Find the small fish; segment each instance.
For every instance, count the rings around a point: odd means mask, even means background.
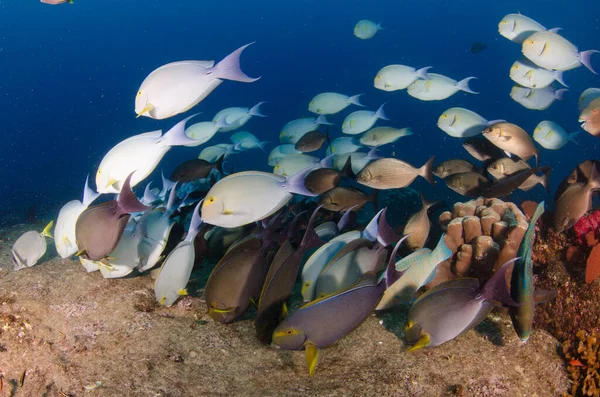
[[[563,100],[565,94],[568,90],[564,88],[558,90],[551,86],[548,86],[544,88],[537,89],[527,88],[516,85],[511,90],[510,97],[518,103],[528,109],[535,110],[546,110],[557,100]]]
[[[466,172],[478,172],[477,168],[471,163],[465,160],[459,159],[452,159],[441,162],[433,171],[433,174],[438,177],[442,179],[454,174]]]
[[[496,160],[487,167],[487,171],[495,178],[498,180],[504,179],[520,171],[526,170],[531,168],[527,163],[522,160],[512,159],[507,157]],[[528,179],[519,186],[520,190],[527,191],[534,187],[535,185],[540,184],[549,192],[549,179],[551,168],[549,167],[545,167],[541,169],[545,172],[541,176],[536,173],[532,174]]]
[[[586,66],[592,73],[597,74],[594,70],[591,64],[591,56],[599,51],[595,50],[591,50],[579,52],[577,47],[554,31],[539,31],[534,33],[525,40],[522,45],[522,52],[527,58],[540,67],[550,70],[568,70],[576,68],[582,65]]]
[[[185,135],[193,140],[183,146],[190,147],[194,147],[199,146],[211,140],[220,129],[229,126],[225,122],[224,118],[215,122],[213,121],[208,121],[195,123],[191,125],[185,129]]]
[[[434,101],[447,99],[459,91],[466,92],[472,94],[479,94],[469,87],[469,82],[477,77],[471,76],[459,81],[450,78],[439,74],[429,73],[426,80],[416,80],[407,89],[408,94],[413,97],[423,101]]]
[[[568,187],[557,200],[554,217],[554,224],[557,231],[559,232],[570,229],[583,215],[591,209],[592,203],[592,193],[600,188],[600,173],[595,165],[593,165],[589,180],[585,183],[576,182]]]
[[[361,107],[365,106],[360,103],[360,97],[364,94],[360,94],[352,96],[348,96],[338,93],[329,92],[316,95],[310,102],[308,108],[310,112],[322,115],[329,115],[338,113],[351,105],[355,105]]]
[[[279,161],[283,158],[289,155],[299,154],[303,153],[300,151],[295,149],[295,144],[283,144],[285,145],[280,145],[274,148],[270,153],[268,157],[268,166],[276,166]]]
[[[545,120],[539,123],[534,130],[533,135],[533,139],[546,149],[557,150],[565,146],[570,141],[577,145],[581,145],[574,138],[581,132],[578,131],[568,134],[561,126],[554,122]]]
[[[501,149],[507,152],[518,156],[525,161],[529,160],[531,157],[536,156],[536,165],[539,160],[539,151],[534,145],[530,135],[520,127],[514,124],[506,122],[499,122],[487,127],[483,132],[483,136],[496,146]]]
[[[408,236],[406,242],[407,246],[414,251],[418,249],[423,248],[429,236],[431,224],[428,215],[428,210],[439,202],[437,201],[430,201],[425,198],[421,192],[421,197],[422,207],[420,211],[411,215],[408,220],[404,228],[403,235]]]
[[[353,211],[359,211],[366,203],[371,202],[376,206],[377,192],[374,193],[368,197],[365,193],[358,189],[350,187],[337,187],[324,193],[320,198],[319,205],[323,205],[324,208],[330,211],[334,211],[338,212],[350,210]]]
[[[446,110],[439,118],[437,124],[439,128],[450,136],[458,138],[466,138],[475,136],[480,134],[486,127],[499,121],[497,120],[489,121],[473,111],[463,108],[457,107]]]
[[[357,182],[366,186],[376,189],[387,189],[402,188],[408,186],[415,180],[417,176],[421,176],[433,185],[435,182],[433,178],[432,167],[436,156],[432,156],[422,167],[416,168],[406,162],[393,158],[386,158],[374,161],[365,167],[357,176]]]
[[[476,42],[471,46],[470,51],[473,54],[477,54],[481,52],[487,48],[487,44],[479,42]]]
[[[505,156],[503,151],[488,140],[483,137],[478,136],[474,136],[463,141],[462,147],[473,157],[478,160],[484,162],[497,159]]]
[[[356,152],[362,148],[363,146],[356,137],[343,136],[332,140],[326,154],[329,155],[334,154],[339,155]]]
[[[453,339],[480,324],[498,301],[507,305],[515,305],[511,298],[506,285],[506,273],[514,260],[504,264],[481,289],[477,278],[464,278],[447,281],[440,284],[419,297],[409,310],[405,331],[407,343],[413,345],[408,351],[413,351],[425,347],[435,347]]]
[[[581,113],[579,117],[579,121],[582,129],[594,136],[600,136],[600,98],[597,98],[592,101],[589,104]]]
[[[320,125],[331,125],[323,114],[315,118],[304,118],[293,120],[285,124],[280,133],[279,138],[281,143],[295,145],[302,136],[308,132],[315,130]]]
[[[354,35],[359,38],[363,40],[369,39],[373,37],[379,30],[383,30],[383,28],[378,22],[377,24],[369,20],[360,20],[355,26],[354,31]]]
[[[428,77],[427,71],[432,68],[431,66],[425,67],[418,70],[410,66],[393,64],[386,66],[379,71],[374,79],[374,87],[387,92],[405,89],[418,79],[426,80]]]
[[[351,179],[355,178],[352,168],[351,157],[348,157],[346,164],[342,170],[342,172],[331,168],[318,168],[308,174],[305,179],[304,183],[307,189],[314,194],[319,195],[337,187],[344,176]]]
[[[376,112],[365,110],[361,110],[350,113],[344,120],[342,126],[342,132],[345,134],[354,135],[362,133],[371,128],[379,119],[384,120],[389,120],[384,113],[384,102]]]
[[[590,103],[595,99],[600,97],[600,88],[589,88],[585,90],[584,90],[580,96],[578,100],[578,108],[580,112],[587,108]]]
[[[21,375],[19,379],[19,386],[22,387],[23,387],[24,383],[27,370],[24,370]]]
[[[208,176],[214,168],[221,174],[223,174],[222,164],[224,159],[224,155],[221,155],[214,164],[201,159],[194,159],[185,161],[175,168],[175,169],[170,176],[170,180],[181,182],[189,182],[208,177]]]
[[[536,65],[532,62],[524,58],[520,60],[515,61],[511,67],[509,77],[518,84],[527,88],[541,89],[550,86],[555,81],[557,81],[564,86],[567,87],[566,83],[564,82],[563,71],[553,70],[547,70]]]
[[[28,267],[34,266],[44,255],[47,249],[47,244],[45,238],[52,238],[50,231],[54,222],[50,221],[41,233],[36,231],[29,231],[20,236],[13,245],[11,249],[13,267],[15,271]]]
[[[587,183],[591,175],[591,171],[595,167],[593,166],[600,167],[600,162],[593,160],[586,160],[573,169],[569,176],[562,181],[555,192],[554,201],[558,201],[558,199],[565,191],[568,187],[576,183]]]
[[[481,193],[484,197],[489,198],[494,197],[499,198],[507,196],[522,185],[531,177],[539,171],[548,172],[547,168],[543,167],[532,169],[526,169],[515,172],[515,173],[500,180],[496,183],[483,189]]]
[[[315,130],[316,131],[310,131],[303,135],[298,141],[295,145],[295,149],[304,153],[316,151],[320,149],[327,138],[325,134]]]
[[[73,0],[40,0],[41,4],[42,3],[53,5],[57,5],[65,3],[73,4]]]
[[[251,108],[245,107],[233,107],[224,109],[218,112],[213,118],[213,122],[218,122],[223,119],[226,125],[219,128],[219,132],[228,132],[233,131],[242,127],[253,117],[268,117],[261,113],[260,108],[265,102],[260,102]]]
[[[243,150],[259,149],[264,152],[266,147],[271,142],[267,141],[261,141],[255,136],[249,132],[245,131],[240,131],[233,134],[230,138],[233,143],[235,148]]]
[[[412,129],[408,128],[404,128],[400,129],[389,127],[377,127],[369,130],[361,136],[360,140],[359,140],[361,144],[372,147],[378,147],[387,144],[392,143],[396,141],[402,137],[413,135]]]
[[[447,186],[458,194],[471,197],[476,197],[480,196],[485,188],[489,187],[492,183],[485,177],[479,173],[475,172],[464,172],[451,175],[443,179]]]

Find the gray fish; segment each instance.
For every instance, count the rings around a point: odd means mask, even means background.
[[[215,161],[215,164],[202,159],[194,159],[186,161],[177,166],[170,176],[170,180],[181,182],[190,182],[199,179],[206,178],[211,173],[212,169],[216,169],[221,174],[223,174],[222,166],[224,155]]]
[[[507,157],[496,160],[487,167],[487,171],[497,180],[501,180],[523,170],[531,169],[531,166],[522,160],[518,159],[512,159]],[[520,190],[527,191],[533,188],[535,185],[540,184],[549,192],[549,179],[551,168],[549,167],[543,168],[546,172],[541,175],[533,174],[524,182],[519,187]]]
[[[377,283],[377,276],[373,273],[366,273],[358,282],[344,290],[308,303],[300,308],[283,321],[275,330],[273,334],[273,343],[282,349],[291,350],[306,350],[309,377],[313,375],[318,359],[318,349],[326,347],[334,343],[349,333],[359,325],[372,313],[382,296],[386,283]]]
[[[306,188],[312,193],[319,195],[324,193],[338,186],[342,178],[343,177],[354,178],[354,174],[352,171],[351,157],[349,156],[342,170],[340,171],[330,168],[318,168],[307,175],[304,181]]]
[[[481,289],[477,278],[464,278],[447,281],[440,284],[419,297],[409,311],[405,328],[407,343],[413,345],[408,351],[413,351],[425,347],[432,347],[440,345],[455,338],[473,328],[483,321],[493,307],[495,302],[501,302],[508,305],[515,305],[510,296],[506,283],[506,272],[512,265],[513,259],[503,265]]]
[[[465,160],[459,159],[452,159],[441,162],[433,171],[433,174],[442,179],[448,176],[459,173],[468,172],[477,172],[476,167],[471,163]]]
[[[140,203],[132,191],[130,185],[131,173],[124,182],[122,190],[117,199],[111,201],[88,207],[78,218],[76,224],[76,241],[79,252],[76,254],[84,259],[95,261],[99,261],[105,258],[115,249],[119,242],[123,232],[132,212],[143,212],[151,208]]]
[[[472,156],[476,159],[483,162],[500,158],[505,157],[503,151],[493,144],[488,140],[484,138],[479,136],[475,136],[467,139],[463,141],[463,148]]]
[[[526,169],[518,171],[515,173],[500,180],[496,183],[482,190],[482,195],[489,198],[494,197],[498,198],[507,196],[526,182],[531,176],[543,168],[534,168],[536,169]],[[546,167],[543,167],[544,171],[547,172]]]
[[[29,231],[20,236],[13,245],[11,249],[13,267],[15,271],[28,267],[34,266],[45,253],[47,248],[45,237],[52,238],[50,230],[54,222],[52,220],[44,229],[41,233],[36,231]]]
[[[526,161],[535,156],[537,165],[539,161],[539,151],[535,146],[531,137],[527,132],[520,127],[514,124],[506,122],[498,122],[484,129],[482,133],[485,138],[502,150],[515,155]]]
[[[357,177],[357,182],[369,187],[377,189],[390,189],[407,187],[414,181],[417,176],[424,177],[432,186],[434,182],[432,171],[433,162],[436,156],[432,156],[421,168],[417,168],[406,162],[393,158],[386,158],[377,160],[369,164],[361,171]]]
[[[372,202],[376,207],[377,192],[368,197],[365,193],[358,189],[350,187],[337,187],[332,189],[321,195],[319,201],[319,205],[322,205],[325,209],[338,212],[351,210],[352,211],[358,211],[368,202]]]
[[[577,182],[567,188],[557,201],[554,216],[554,223],[555,227],[558,232],[569,229],[587,212],[591,209],[592,201],[592,192],[596,190],[600,189],[600,174],[594,165],[589,179],[586,184]]]
[[[444,181],[448,187],[457,193],[465,196],[474,197],[480,196],[483,190],[491,185],[491,182],[487,178],[480,174],[475,172],[467,172],[447,176]]]
[[[322,146],[326,139],[326,135],[320,132],[315,130],[316,131],[310,131],[306,133],[297,141],[295,145],[295,149],[305,153],[313,152],[319,150]]]
[[[413,251],[424,247],[429,235],[431,224],[428,215],[428,209],[439,202],[437,201],[428,201],[421,193],[422,209],[411,216],[405,226],[403,233],[407,237],[406,244]]]
[[[569,186],[577,182],[586,184],[589,179],[591,174],[592,169],[596,164],[596,167],[600,166],[600,161],[594,160],[585,160],[576,167],[567,178],[565,178],[558,187],[555,193],[554,200],[558,202],[558,199],[565,191]]]

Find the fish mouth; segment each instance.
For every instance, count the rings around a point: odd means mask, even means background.
[[[581,128],[585,130],[585,129],[587,125],[587,120],[581,118],[577,121],[580,123],[581,123]]]

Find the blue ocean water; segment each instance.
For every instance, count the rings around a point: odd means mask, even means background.
[[[435,126],[442,111],[455,106],[466,107],[489,119],[507,119],[531,132],[540,120],[553,120],[572,132],[578,129],[577,97],[584,89],[600,85],[600,78],[582,67],[564,74],[570,90],[565,101],[555,103],[546,111],[527,110],[508,97],[513,83],[508,76],[510,65],[520,57],[520,46],[498,35],[497,24],[505,14],[519,11],[548,27],[563,27],[562,34],[583,50],[600,47],[597,3],[593,0],[564,1],[554,0],[485,2],[472,0],[405,2],[393,1],[249,1],[205,2],[186,0],[75,0],[75,4],[54,6],[23,0],[0,2],[0,105],[2,188],[0,202],[3,213],[13,213],[24,220],[27,208],[36,203],[40,216],[55,217],[64,202],[80,197],[86,173],[93,177],[104,154],[118,142],[134,134],[159,129],[167,130],[184,115],[165,120],[135,119],[134,100],[139,85],[152,70],[165,63],[184,59],[219,60],[243,44],[256,41],[242,56],[242,69],[251,76],[263,76],[254,84],[226,82],[189,113],[203,112],[196,121],[210,120],[218,110],[232,106],[251,106],[260,101],[267,101],[262,110],[270,117],[250,120],[246,129],[275,146],[282,126],[292,119],[311,116],[306,105],[319,92],[336,91],[350,95],[365,93],[362,102],[374,110],[384,101],[391,126],[412,127],[416,134],[382,150],[419,166],[434,154],[441,160],[457,157],[469,158],[457,139],[450,138]],[[402,91],[389,93],[373,89],[373,78],[379,69],[391,63],[435,67],[431,71],[459,79],[476,75],[472,86],[480,95],[458,93],[445,101],[421,102]],[[579,148],[571,144],[556,152],[542,150],[541,161],[553,168],[552,189],[582,160],[596,157],[597,139],[582,131]],[[168,174],[180,162],[197,156],[201,148],[175,148],[168,153],[160,166]],[[380,21],[385,29],[370,40],[362,41],[353,36],[354,24],[361,19]],[[235,157],[235,169],[268,169],[265,155],[255,150]],[[414,187],[423,188],[432,197],[462,200],[439,182],[434,190],[419,179]],[[332,136],[339,136],[341,123],[348,110],[332,118]],[[547,196],[540,186],[533,191],[518,196],[540,200]],[[469,50],[474,42],[488,43],[487,49],[475,56]],[[228,142],[229,134],[218,134],[211,143]],[[600,70],[600,54],[592,62]]]

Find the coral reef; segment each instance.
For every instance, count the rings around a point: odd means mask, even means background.
[[[568,340],[563,343],[563,353],[569,362],[568,371],[572,381],[570,393],[565,393],[564,396],[600,396],[600,332],[590,335],[581,329],[576,335],[576,341],[572,341]]]
[[[435,277],[428,286],[430,288],[444,281],[458,277],[471,276],[479,278],[482,282],[490,278],[495,270],[507,261],[514,258],[528,226],[526,218],[516,204],[495,198],[489,199],[478,198],[467,202],[454,204],[452,211],[446,211],[439,216],[439,225],[446,234],[445,241],[448,246],[454,253],[452,257],[439,265]]]
[[[574,230],[578,239],[581,244],[586,244],[587,237],[590,232],[595,236],[599,232],[600,226],[600,209],[592,211],[580,218],[574,226]]]

